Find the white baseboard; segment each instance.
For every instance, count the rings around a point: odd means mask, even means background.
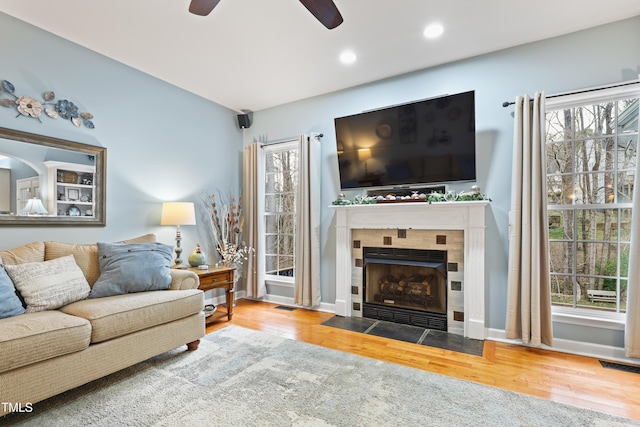
[[[278,296],[278,295],[267,294],[259,301],[262,301],[291,307],[302,308],[318,311],[324,312],[335,313],[335,305],[327,303],[321,303],[320,306],[312,307],[304,307],[300,305],[295,304],[293,298],[289,297]]]
[[[554,338],[552,347],[543,345],[539,348],[555,351],[608,360],[637,365],[639,359],[632,359],[625,356],[624,348],[604,345],[570,340],[564,339]],[[496,329],[486,329],[485,337],[489,340],[530,347],[530,345],[526,344],[519,340],[507,339],[505,331]]]

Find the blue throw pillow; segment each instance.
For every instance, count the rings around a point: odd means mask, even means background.
[[[173,247],[160,243],[133,244],[103,243],[97,242],[100,271],[100,275],[93,287],[89,298],[96,298],[138,292],[169,289],[172,279],[170,273]]]
[[[0,262],[0,318],[5,318],[14,316],[25,313],[25,309],[16,293],[16,290],[12,281],[5,270],[2,264]]]

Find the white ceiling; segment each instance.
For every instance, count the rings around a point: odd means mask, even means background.
[[[297,0],[223,0],[207,18],[188,13],[189,0],[0,0],[1,11],[236,111],[245,110],[254,111],[437,65],[640,15],[640,0],[529,0],[334,0],[345,22],[334,30],[326,30]],[[425,26],[436,20],[445,26],[445,34],[439,40],[427,40],[421,35]],[[341,50],[352,48],[359,57],[355,64],[344,66],[337,60]]]

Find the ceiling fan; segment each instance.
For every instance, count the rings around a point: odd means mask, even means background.
[[[343,18],[332,0],[299,0],[327,29],[332,29],[338,26],[343,22]],[[202,16],[207,16],[218,4],[221,0],[191,0],[189,11],[194,14]]]

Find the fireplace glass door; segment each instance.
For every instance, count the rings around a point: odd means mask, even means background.
[[[364,260],[363,277],[364,298],[363,305],[363,316],[378,319],[427,327],[434,329],[446,330],[447,308],[447,251],[394,248],[383,248],[365,247],[363,251]]]
[[[443,264],[392,260],[382,260],[376,259],[366,262],[365,275],[365,302],[370,303],[415,310],[446,314],[446,277],[443,273]]]

